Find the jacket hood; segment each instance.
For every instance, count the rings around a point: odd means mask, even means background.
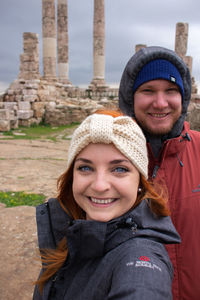
[[[110,221],[111,222],[103,222],[80,220],[73,220],[65,213],[56,199],[50,199],[48,204],[43,204],[37,207],[37,220],[38,232],[39,248],[55,248],[59,241],[66,235],[69,252],[71,258],[78,256],[80,259],[84,259],[101,256],[106,252],[129,239],[142,237],[146,239],[154,240],[165,244],[178,243],[180,242],[180,238],[173,225],[170,217],[157,217],[149,209],[148,201],[144,200],[133,210],[120,217]],[[48,205],[48,213],[44,213]]]
[[[169,61],[176,66],[181,76],[183,81],[184,91],[184,97],[182,100],[182,113],[178,120],[175,124],[172,130],[165,139],[174,137],[179,135],[182,129],[185,118],[190,100],[191,94],[191,79],[190,72],[188,68],[182,59],[173,51],[162,47],[157,46],[154,46],[141,49],[132,56],[128,62],[123,72],[122,77],[120,82],[119,93],[119,107],[125,114],[135,118],[134,111],[134,97],[133,88],[135,79],[138,73],[145,64],[152,60],[157,59],[165,59]]]

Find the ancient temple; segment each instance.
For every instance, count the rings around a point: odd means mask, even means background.
[[[55,8],[55,0],[42,0],[42,30],[43,38],[42,36],[43,46],[43,68],[44,78],[48,80],[58,79],[56,80],[67,85],[71,85],[68,76],[69,72],[68,53],[68,5],[67,0],[57,0],[57,25],[56,27]],[[106,89],[105,78],[105,23],[104,0],[94,0],[94,8],[93,31],[93,78],[89,87],[93,90],[97,89],[104,90]],[[56,75],[56,67],[57,65],[58,75]],[[55,37],[57,32],[57,38]],[[56,48],[57,50],[57,56],[56,53]]]
[[[68,59],[68,51],[70,44],[68,40],[68,4],[67,0],[57,0],[57,7],[55,7],[55,0],[42,0],[42,35],[43,51],[42,55],[43,63],[43,74],[41,75],[39,71],[39,47],[38,34],[26,32],[23,35],[23,48],[24,52],[20,56],[20,70],[17,78],[10,86],[4,95],[0,97],[0,131],[9,131],[7,130],[18,128],[18,125],[29,126],[32,124],[38,124],[42,121],[53,126],[68,124],[81,121],[88,115],[97,109],[102,108],[116,108],[118,105],[118,89],[109,87],[105,81],[105,25],[104,0],[94,0],[93,39],[93,77],[90,83],[86,89],[74,87],[69,78],[69,71],[70,67]],[[175,50],[182,58],[186,62],[192,74],[192,57],[187,55],[188,29],[188,23],[176,23]],[[193,77],[192,104],[200,102],[200,98],[197,94],[196,86]],[[199,118],[190,118],[191,122],[196,122],[194,126],[199,126]],[[144,44],[135,45],[135,51],[147,46]]]

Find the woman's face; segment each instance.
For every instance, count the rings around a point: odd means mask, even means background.
[[[122,215],[132,208],[136,200],[140,176],[138,171],[130,161],[112,144],[93,144],[91,143],[82,150],[78,155],[75,160],[73,172],[73,184],[72,189],[75,200],[80,207],[85,211],[87,220],[94,220],[104,222],[106,222]]]

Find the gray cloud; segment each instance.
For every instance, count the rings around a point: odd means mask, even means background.
[[[200,30],[200,21],[199,17],[200,3],[198,0],[170,0],[166,1],[152,0],[142,0],[138,1],[128,0],[105,0],[106,34],[106,79],[107,83],[119,82],[123,69],[130,56],[134,53],[135,45],[141,43],[149,45],[160,45],[174,50],[175,34],[176,22],[189,22],[188,55],[193,56],[193,74],[198,82],[200,79],[200,42],[198,38]],[[39,34],[40,48],[40,70],[42,74],[42,21],[41,0],[2,0],[0,6],[0,39],[1,43],[0,52],[0,60],[1,64],[0,73],[0,82],[6,83],[10,83],[18,76],[19,68],[19,57],[23,50],[23,32],[35,32]],[[88,85],[92,79],[93,71],[92,54],[93,4],[93,0],[68,0],[69,32],[69,75],[71,82],[75,85],[83,84]]]

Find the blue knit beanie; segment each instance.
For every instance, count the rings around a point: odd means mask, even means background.
[[[149,62],[142,67],[142,68],[138,73],[134,82],[133,90],[134,94],[135,92],[139,86],[146,82],[153,80],[160,79],[164,79],[176,84],[179,87],[181,95],[182,95],[182,99],[184,99],[184,88],[182,78],[176,66],[167,60],[163,59],[157,59]]]

